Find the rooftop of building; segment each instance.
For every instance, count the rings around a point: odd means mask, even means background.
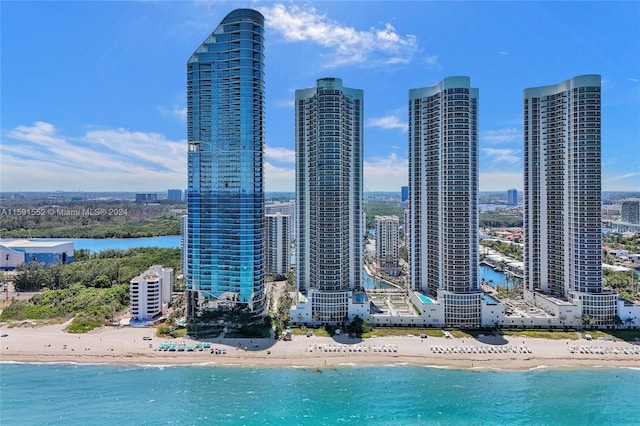
[[[145,272],[137,276],[131,280],[131,283],[138,283],[144,281],[157,281],[161,279],[161,274],[155,273],[156,272],[145,271]]]
[[[15,239],[13,240],[4,240],[0,241],[0,246],[4,246],[10,248],[27,248],[31,247],[50,248],[58,247],[69,244],[73,244],[73,241],[42,241],[23,239]]]
[[[505,306],[505,318],[541,318],[546,319],[555,318],[555,317],[542,309],[518,299],[503,299],[502,302]]]

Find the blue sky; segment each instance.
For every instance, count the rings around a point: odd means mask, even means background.
[[[640,2],[357,2],[253,2],[249,1],[145,2],[0,2],[1,32],[0,190],[9,191],[83,190],[88,191],[156,191],[186,187],[186,60],[231,9],[252,6],[266,16],[266,191],[294,191],[294,90],[314,86],[318,77],[341,77],[346,87],[364,89],[365,129],[365,191],[396,191],[407,182],[407,106],[409,89],[433,85],[448,76],[467,75],[480,91],[480,190],[522,189],[522,95],[525,88],[554,84],[581,74],[602,74],[602,165],[604,190],[640,190]]]

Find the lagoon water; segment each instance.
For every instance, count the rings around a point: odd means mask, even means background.
[[[145,247],[176,248],[181,246],[181,236],[161,236],[159,237],[133,238],[117,239],[113,238],[97,239],[52,238],[38,238],[33,240],[38,241],[73,241],[74,245],[74,249],[87,249],[94,253],[102,250],[111,249],[120,249],[125,250],[130,248]]]
[[[504,273],[496,270],[490,266],[483,264],[479,264],[479,279],[484,279],[487,284],[493,287],[497,285],[504,285],[505,280],[504,279]],[[491,283],[488,282],[491,281]]]
[[[518,372],[468,371],[400,366],[392,367],[347,367],[335,369],[264,368],[241,368],[200,366],[182,367],[147,367],[91,365],[19,364],[0,364],[0,420],[3,425],[163,425],[203,425],[216,424],[239,425],[331,425],[335,424],[418,425],[440,424],[445,425],[623,425],[638,424],[637,396],[640,392],[640,371],[629,369],[537,370]]]

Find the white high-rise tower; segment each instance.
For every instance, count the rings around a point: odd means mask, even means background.
[[[362,272],[363,218],[362,212],[363,170],[362,145],[363,119],[362,115],[363,101],[363,90],[344,88],[340,78],[323,78],[318,80],[316,87],[295,91],[296,172],[297,242],[296,275],[298,290],[311,301],[314,321],[330,324],[342,323],[346,318],[352,291],[361,289]]]
[[[554,85],[524,89],[524,229],[525,297],[535,302],[536,292],[574,301],[582,307],[582,313],[594,325],[612,324],[615,313],[615,296],[602,290],[601,201],[601,77],[597,75],[583,75]]]
[[[410,262],[410,288],[437,297],[440,303],[444,303],[444,321],[446,325],[472,327],[481,325],[481,293],[478,286],[478,88],[471,88],[469,77],[448,77],[435,86],[409,90],[409,195],[411,232],[409,252]]]

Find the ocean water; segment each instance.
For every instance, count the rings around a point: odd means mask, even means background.
[[[98,365],[20,364],[0,363],[0,425],[204,425],[215,424],[238,425],[331,425],[339,424],[376,425],[624,425],[639,424],[640,371],[631,369],[534,370],[519,372],[471,371],[399,366],[391,367],[346,367],[334,369],[290,368],[238,368],[201,366],[179,367],[146,367]]]

